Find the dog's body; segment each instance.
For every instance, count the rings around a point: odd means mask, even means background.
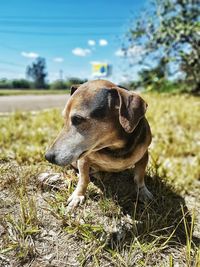
[[[71,92],[71,96],[65,107],[63,114],[65,121],[65,126],[51,147],[46,154],[46,159],[51,162],[62,166],[75,163],[79,171],[79,181],[76,189],[69,199],[69,207],[73,208],[84,200],[86,189],[89,182],[89,172],[91,168],[97,171],[117,172],[125,170],[129,168],[134,168],[134,178],[138,187],[140,199],[144,200],[151,199],[152,195],[145,186],[144,179],[145,170],[148,160],[148,147],[151,142],[151,133],[150,128],[145,116],[147,105],[141,97],[134,93],[126,90],[110,82],[102,80],[98,80],[85,83],[79,86],[72,87]]]

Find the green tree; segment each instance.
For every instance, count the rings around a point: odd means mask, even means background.
[[[31,88],[31,84],[28,80],[24,79],[16,79],[12,81],[12,87],[17,89],[21,88],[19,89],[27,89]]]
[[[66,82],[65,82],[61,80],[55,80],[57,81],[53,81],[50,85],[50,89],[56,90],[59,89],[67,89],[67,87]]]
[[[66,82],[67,87],[70,88],[72,85],[77,84],[81,84],[87,82],[87,79],[83,79],[75,77],[70,77],[72,78],[68,78]]]
[[[153,84],[155,84],[154,85],[158,83],[159,85],[159,81],[165,80],[166,78],[166,66],[167,62],[166,62],[165,58],[161,58],[158,63],[158,65],[153,68],[148,69],[144,69],[139,72],[140,81],[144,86],[147,85],[147,86]]]
[[[9,80],[5,78],[1,79],[0,80],[0,89],[11,89],[12,87],[12,82]]]
[[[200,7],[199,0],[156,0],[146,13],[145,11],[145,16],[139,19],[130,29],[127,36],[128,36],[126,44],[124,46],[124,50],[128,51],[135,46],[142,46],[144,52],[139,63],[144,65],[164,57],[166,62],[173,63],[179,66],[179,70],[185,73],[185,81],[190,86],[190,90],[200,91],[200,34]]]
[[[32,63],[32,65],[27,67],[26,73],[28,77],[32,79],[34,84],[35,88],[40,88],[38,89],[44,88],[46,87],[46,83],[45,78],[47,77],[46,66],[46,62],[44,58],[38,57],[35,62]]]

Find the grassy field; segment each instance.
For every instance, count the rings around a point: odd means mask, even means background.
[[[138,203],[131,172],[129,171],[117,174],[110,174],[100,173],[97,177],[93,177],[88,189],[86,202],[74,212],[70,214],[66,212],[66,203],[67,199],[77,183],[77,177],[73,170],[50,165],[44,159],[44,152],[62,126],[61,110],[44,111],[35,114],[27,113],[16,113],[10,116],[0,118],[0,248],[0,266],[92,266],[115,266],[119,267],[138,266],[179,266],[196,267],[200,266],[200,156],[199,152],[200,144],[200,125],[199,121],[200,107],[200,99],[186,95],[144,94],[149,106],[147,114],[153,133],[153,140],[150,150],[150,160],[146,177],[147,186],[154,195],[154,200],[146,205]]]
[[[4,96],[17,95],[37,95],[54,94],[64,94],[69,93],[69,90],[47,90],[33,89],[27,90],[23,89],[25,90],[19,89],[0,89],[0,96]]]

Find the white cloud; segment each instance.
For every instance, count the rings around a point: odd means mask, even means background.
[[[53,59],[53,61],[59,63],[61,63],[65,60],[61,57],[57,57]]]
[[[78,48],[74,48],[72,51],[72,52],[74,55],[84,57],[90,54],[91,52],[91,50],[90,49]]]
[[[104,39],[100,39],[99,42],[100,47],[101,46],[105,46],[108,45],[108,41]]]
[[[95,40],[88,40],[88,45],[91,46],[95,46],[96,44]]]
[[[31,58],[34,59],[40,56],[38,55],[40,54],[38,54],[34,52],[23,52],[25,51],[21,52],[21,55],[27,58]]]
[[[130,48],[126,51],[125,51],[122,49],[118,49],[115,53],[116,56],[121,57],[125,57],[125,56],[129,57],[136,56],[140,56],[145,53],[146,50],[141,46],[137,45],[134,46]]]
[[[104,63],[107,64],[107,62],[103,61],[91,61],[88,63],[93,64],[100,64]]]
[[[115,53],[116,56],[120,57],[124,57],[125,56],[125,52],[121,49],[118,49]]]

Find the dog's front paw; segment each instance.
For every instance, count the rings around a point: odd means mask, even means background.
[[[145,186],[139,189],[139,201],[144,202],[142,203],[150,202],[154,198],[152,193],[148,190],[146,186]]]
[[[78,195],[74,193],[68,198],[68,202],[67,200],[68,204],[67,211],[70,211],[74,209],[78,206],[80,205],[78,204],[83,204],[83,203],[85,200],[85,196],[83,195]]]

